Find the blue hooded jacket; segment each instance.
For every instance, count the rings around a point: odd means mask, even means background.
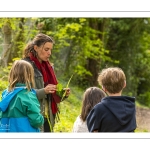
[[[40,112],[40,105],[36,96],[36,94],[34,90],[28,91],[24,84],[17,84],[17,88],[16,86],[13,91],[9,92],[7,89],[3,91],[2,96],[2,101],[0,101],[0,132],[37,132],[41,131],[38,129],[43,125],[44,121],[44,119]]]

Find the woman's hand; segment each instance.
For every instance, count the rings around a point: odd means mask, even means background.
[[[62,89],[65,90],[65,97],[68,97],[70,94],[70,88],[66,88]]]
[[[53,93],[56,91],[56,85],[50,84],[48,84],[44,89],[44,90],[46,94]]]

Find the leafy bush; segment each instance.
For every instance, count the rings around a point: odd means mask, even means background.
[[[140,104],[145,106],[150,107],[150,92],[145,92],[144,94],[140,94],[137,98],[137,100]]]
[[[1,78],[0,80],[0,91],[2,91],[7,88],[8,85],[8,81],[3,81]]]
[[[9,67],[4,68],[0,67],[0,94],[1,94],[3,90],[7,88],[8,84],[8,79]]]

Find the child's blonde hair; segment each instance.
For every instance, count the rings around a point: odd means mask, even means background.
[[[98,80],[99,84],[103,87],[110,93],[119,93],[124,87],[126,80],[125,74],[124,73],[122,69],[117,67],[111,67],[109,68],[103,69],[100,74],[99,73]]]
[[[8,91],[12,91],[15,87],[15,86],[17,83],[21,83],[25,84],[28,90],[31,90],[32,87],[33,89],[35,85],[34,82],[34,71],[32,65],[28,62],[24,60],[16,60],[13,64],[8,77],[9,84]]]

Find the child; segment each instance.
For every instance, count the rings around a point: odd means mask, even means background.
[[[98,78],[98,81],[100,85],[101,85],[103,89],[108,95],[107,97],[103,98],[103,100],[92,109],[87,118],[87,122],[88,130],[91,132],[133,132],[136,128],[135,104],[135,98],[133,97],[125,96],[121,96],[123,88],[125,88],[126,84],[126,78],[124,73],[121,68],[116,67],[112,68],[103,69]]]
[[[0,119],[0,132],[40,132],[39,128],[43,125],[44,121],[44,119],[40,112],[40,105],[36,96],[36,92],[32,89],[34,86],[34,79],[33,81],[34,76],[34,72],[32,67],[31,64],[26,61],[22,60],[16,60],[13,65],[10,71],[8,79],[9,83],[9,85],[8,89],[4,90],[2,94],[2,99],[0,103],[0,110],[1,114]]]
[[[92,108],[98,103],[102,100],[101,99],[105,97],[106,96],[104,92],[98,88],[96,87],[91,87],[89,88],[84,92],[82,104],[81,115],[77,117],[76,121],[75,122],[74,121],[73,132],[89,132],[87,127],[86,120],[87,116]]]

